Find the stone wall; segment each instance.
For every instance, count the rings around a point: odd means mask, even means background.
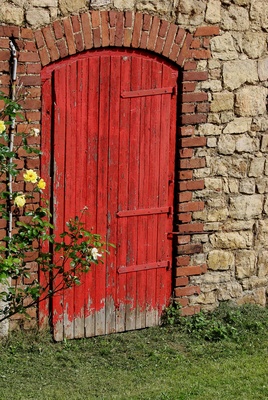
[[[174,294],[184,307],[187,314],[201,309],[210,310],[216,307],[220,301],[233,300],[239,303],[252,302],[265,306],[267,299],[268,265],[268,164],[266,157],[268,150],[268,120],[267,116],[268,74],[268,4],[266,0],[105,0],[46,0],[42,2],[35,0],[3,1],[0,11],[0,18],[3,26],[24,26],[22,35],[29,44],[33,42],[30,31],[41,32],[40,28],[54,22],[53,34],[59,50],[62,36],[57,38],[56,26],[62,27],[61,22],[67,26],[68,16],[86,15],[87,10],[99,10],[132,11],[151,15],[180,27],[191,36],[191,59],[186,66],[195,65],[195,74],[184,79],[180,122],[186,129],[180,130],[181,140],[180,156],[191,161],[184,163],[178,175],[179,182],[178,230],[182,233],[178,237],[178,252]],[[48,32],[45,27],[41,34],[35,34],[36,42],[43,65],[53,61],[53,45],[49,46]],[[33,92],[39,81],[35,74],[40,73],[41,65],[30,57],[35,65],[25,80]],[[3,73],[2,82],[7,82],[7,68],[6,59],[8,46],[2,40],[1,45],[6,52],[1,59]],[[202,29],[207,26],[214,27],[218,36],[202,34]],[[35,118],[40,111],[40,104],[32,113]],[[170,52],[164,55],[172,59],[171,46]],[[203,160],[198,166],[194,160]],[[73,36],[78,35],[73,28]],[[40,38],[48,44],[43,45]],[[41,92],[36,92],[37,99]]]

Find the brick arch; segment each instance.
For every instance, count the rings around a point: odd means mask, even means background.
[[[54,22],[35,32],[35,38],[40,57],[41,62],[43,66],[62,58],[86,50],[103,47],[128,47],[149,50],[161,55],[171,60],[180,66],[184,66],[186,60],[192,57],[191,45],[194,39],[193,35],[176,25],[148,14],[134,13],[129,11],[125,12],[107,11],[94,11],[72,16]]]
[[[206,122],[209,109],[208,94],[202,91],[197,91],[197,82],[208,80],[208,74],[206,70],[198,71],[198,61],[210,59],[209,41],[212,36],[219,34],[219,28],[215,26],[198,27],[194,33],[190,33],[177,25],[147,14],[130,12],[102,11],[92,11],[54,21],[53,23],[34,32],[34,39],[41,63],[43,67],[63,58],[74,55],[87,50],[109,47],[121,47],[145,50],[153,52],[166,58],[180,67],[182,80],[180,97],[181,107],[178,123],[179,145],[178,180],[177,228],[178,234],[176,243],[177,247],[176,267],[174,275],[174,296],[182,305],[183,314],[192,314],[200,310],[200,306],[191,306],[190,297],[200,293],[199,286],[191,284],[191,276],[206,273],[206,264],[196,265],[192,263],[192,256],[203,251],[201,240],[196,242],[197,235],[204,233],[204,224],[200,221],[193,221],[192,216],[193,212],[203,210],[204,206],[203,201],[195,200],[194,192],[204,189],[204,180],[195,178],[192,170],[205,167],[205,158],[196,156],[195,150],[206,146],[206,137],[196,135],[195,126]]]

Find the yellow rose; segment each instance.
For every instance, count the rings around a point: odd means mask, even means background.
[[[14,200],[14,202],[15,206],[19,207],[23,207],[24,206],[26,202],[25,197],[25,195],[18,195]]]
[[[24,180],[26,182],[36,183],[38,177],[36,172],[30,169],[31,170],[26,170],[26,172],[27,173],[23,174]]]
[[[0,134],[6,130],[6,127],[4,121],[0,120]]]
[[[40,190],[41,188],[41,190],[46,188],[46,181],[45,183],[44,179],[41,178],[38,183],[37,185]]]

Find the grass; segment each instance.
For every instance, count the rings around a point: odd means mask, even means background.
[[[166,399],[179,400],[268,400],[267,374],[268,370],[268,309],[260,309],[256,307],[245,307],[238,310],[231,308],[220,310],[209,316],[201,315],[188,319],[171,320],[174,325],[102,337],[53,343],[49,335],[34,333],[27,334],[17,333],[0,343],[0,399],[24,400],[29,399],[37,400],[144,399],[162,400]]]

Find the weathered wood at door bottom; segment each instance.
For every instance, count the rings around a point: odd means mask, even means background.
[[[61,342],[64,338],[68,339],[90,337],[145,328],[155,326],[160,324],[162,311],[156,308],[153,308],[147,305],[145,310],[137,304],[135,310],[131,304],[126,304],[122,303],[116,306],[111,298],[103,301],[105,303],[103,308],[85,317],[68,318],[67,312],[62,316],[58,316],[58,320],[54,327],[54,339]]]

